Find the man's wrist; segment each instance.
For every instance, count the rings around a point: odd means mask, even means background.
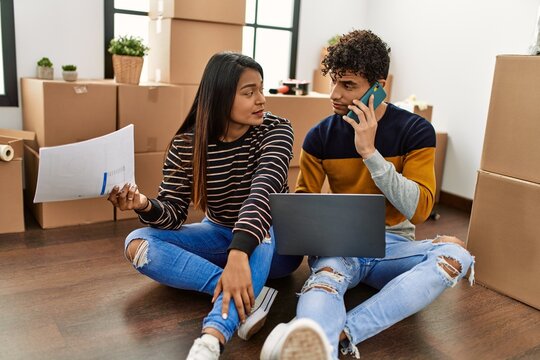
[[[360,153],[359,153],[362,158],[362,159],[366,160],[370,158],[375,152],[375,148],[374,148],[363,151]]]

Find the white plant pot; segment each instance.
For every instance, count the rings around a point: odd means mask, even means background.
[[[64,80],[67,81],[77,81],[78,75],[77,71],[63,71],[62,74]]]
[[[37,66],[37,77],[40,79],[52,80],[54,76],[54,68],[50,67]]]

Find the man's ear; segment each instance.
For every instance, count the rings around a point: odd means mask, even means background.
[[[386,84],[386,79],[381,79],[377,80],[382,87],[384,88]]]

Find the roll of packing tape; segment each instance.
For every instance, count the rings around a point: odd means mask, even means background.
[[[12,160],[14,156],[14,152],[13,148],[9,145],[0,145],[0,160],[5,161],[10,161]]]

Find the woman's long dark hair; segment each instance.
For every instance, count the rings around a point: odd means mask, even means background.
[[[241,75],[246,68],[254,69],[263,76],[263,69],[256,61],[249,57],[238,53],[228,52],[221,52],[212,56],[206,66],[192,106],[176,135],[192,131],[194,133],[192,145],[193,150],[192,165],[193,172],[192,201],[196,208],[206,211],[207,207],[207,198],[206,177],[208,144],[217,140],[227,132],[230,116],[236,93],[238,83]],[[173,145],[171,140],[169,148]]]

